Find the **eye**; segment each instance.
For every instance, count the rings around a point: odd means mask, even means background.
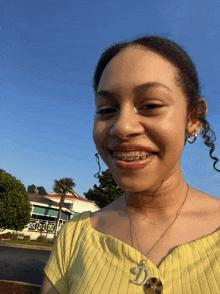
[[[116,112],[117,110],[113,108],[104,108],[106,109],[102,109],[96,112],[96,115],[100,114],[101,115],[106,114],[110,114]]]
[[[147,109],[145,110],[151,109],[149,110],[159,108],[163,106],[164,105],[156,104],[148,104],[146,105],[145,105],[139,108],[140,110],[144,110]]]

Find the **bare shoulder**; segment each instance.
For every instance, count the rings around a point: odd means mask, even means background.
[[[208,194],[193,188],[192,193],[193,191],[193,199],[194,199],[191,203],[191,211],[194,216],[197,216],[199,220],[200,218],[207,226],[209,222],[210,224],[210,228],[220,229],[220,199],[212,196]]]
[[[220,199],[203,192],[199,190],[193,188],[192,187],[195,198],[195,200],[200,203],[201,207],[204,207],[204,209],[210,212],[211,211],[215,212],[220,214]]]
[[[112,213],[115,213],[110,209],[106,208],[102,208],[102,209],[95,212],[91,213],[90,220],[92,228],[96,229],[102,227],[107,224],[107,221],[109,224],[109,221],[111,218]]]
[[[56,289],[46,275],[44,275],[43,281],[42,283],[41,294],[59,294],[61,293],[57,290]]]
[[[118,220],[116,219],[120,219],[119,215],[120,205],[121,196],[113,202],[111,203],[107,206],[95,212],[92,212],[90,218],[90,220],[92,228],[97,229],[97,227],[100,231],[100,228],[106,227],[110,227]]]

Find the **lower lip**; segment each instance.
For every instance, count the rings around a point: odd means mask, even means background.
[[[153,159],[155,156],[155,154],[154,154],[149,157],[145,159],[138,161],[127,162],[119,160],[114,157],[114,162],[117,167],[128,170],[137,170],[142,169],[151,163]]]

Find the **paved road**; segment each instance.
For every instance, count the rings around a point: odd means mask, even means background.
[[[0,280],[10,280],[24,282],[38,285],[42,285],[42,282],[44,274],[44,268],[49,258],[51,251],[38,250],[32,249],[17,248],[13,247],[0,246]]]

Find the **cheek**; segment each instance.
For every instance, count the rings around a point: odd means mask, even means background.
[[[93,131],[93,140],[97,148],[98,138],[99,136],[97,128],[97,124],[95,123],[94,122]]]
[[[102,145],[105,138],[106,138],[106,134],[107,130],[106,129],[105,124],[104,124],[101,122],[96,122],[95,120],[93,130],[93,139],[98,151],[99,151]]]
[[[183,150],[185,139],[185,131],[184,124],[179,122],[177,118],[174,122],[173,120],[168,121],[164,121],[163,123],[158,126],[154,127],[152,134],[152,140],[161,152],[162,158],[166,158],[170,160],[174,160],[174,161],[181,156]]]

